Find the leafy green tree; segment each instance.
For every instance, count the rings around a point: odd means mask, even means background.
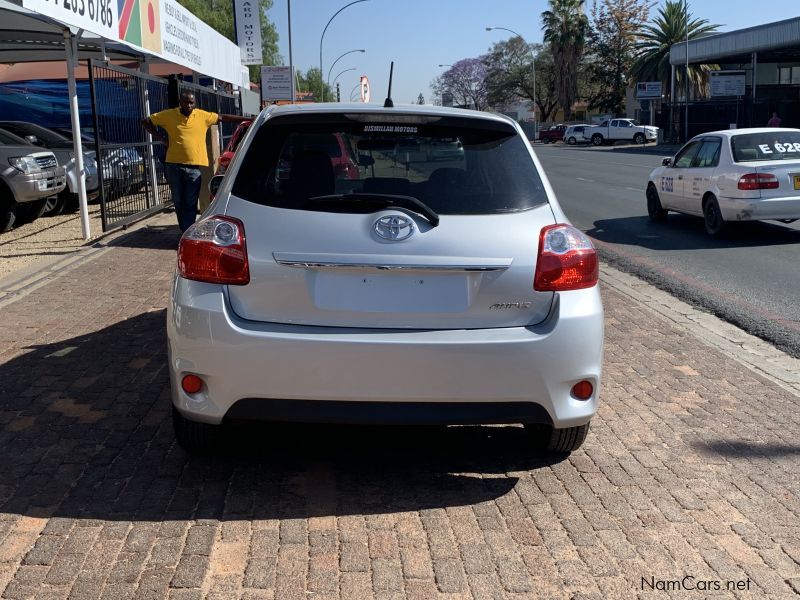
[[[235,42],[234,15],[232,0],[178,0],[179,3],[212,28],[230,40]],[[262,41],[262,46],[264,65],[281,65],[282,59],[278,51],[278,34],[274,24],[268,20],[265,13],[273,5],[273,0],[259,0]],[[260,69],[258,65],[249,66],[250,74],[250,81],[260,82]]]
[[[527,45],[520,37],[515,36],[506,41],[495,43],[484,59],[487,68],[486,85],[489,105],[505,105],[521,100],[535,101],[539,116],[538,120],[544,122],[548,121],[557,104],[554,81],[553,59],[548,47],[540,44]],[[534,60],[535,62],[535,100],[534,97]]]
[[[719,26],[711,24],[705,19],[692,19],[684,2],[676,0],[667,0],[664,6],[659,11],[658,16],[649,24],[643,25],[639,32],[640,40],[637,44],[637,58],[632,67],[632,74],[635,81],[661,81],[664,92],[669,97],[670,91],[671,69],[669,59],[670,49],[673,44],[686,41],[688,24],[688,36],[690,40],[716,31]],[[689,88],[697,95],[704,93],[707,86],[709,71],[719,67],[716,65],[689,65]],[[686,70],[679,67],[676,71],[676,84],[682,92],[686,92]]]
[[[589,23],[584,10],[584,0],[549,0],[550,9],[541,14],[545,42],[549,43],[555,70],[555,88],[558,101],[564,112],[565,120],[572,120],[572,107],[578,95],[578,66],[584,51]]]
[[[297,79],[296,84],[296,88],[299,93],[306,94],[310,93],[311,97],[302,97],[299,99],[312,99],[318,102],[321,101],[322,94],[321,94],[323,86],[325,91],[325,98],[330,99],[335,98],[333,89],[323,81],[320,75],[320,71],[318,67],[311,67],[304,73],[297,71],[296,75]]]
[[[591,14],[591,26],[587,37],[591,51],[588,74],[592,81],[593,92],[587,96],[590,107],[619,115],[624,114],[626,91],[630,84],[630,73],[636,58],[636,45],[638,38],[638,33],[647,20],[649,9],[648,0],[601,0],[599,4],[595,1]]]

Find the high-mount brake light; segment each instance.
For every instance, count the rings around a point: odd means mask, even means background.
[[[233,285],[245,285],[249,283],[250,278],[245,239],[244,225],[240,220],[222,215],[212,215],[192,225],[183,235],[179,243],[178,256],[178,268],[180,276],[187,279],[204,282]]]
[[[748,173],[739,178],[737,189],[746,190],[775,189],[779,188],[779,182],[776,176],[771,173]]]
[[[565,291],[582,289],[592,287],[597,284],[599,277],[599,264],[596,251],[588,237],[573,226],[565,224],[557,224],[543,227],[540,234],[539,247],[534,282],[534,291]]]

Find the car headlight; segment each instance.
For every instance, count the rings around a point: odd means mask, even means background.
[[[11,166],[23,173],[29,173],[40,170],[40,168],[33,156],[22,156],[20,157],[11,157],[7,160]]]

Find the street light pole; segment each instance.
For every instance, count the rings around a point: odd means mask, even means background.
[[[365,49],[355,49],[344,53],[337,58],[332,64],[327,75],[327,82],[330,87],[330,76],[334,66],[340,59],[349,54],[357,52],[365,53]]]
[[[320,70],[321,99],[324,103],[324,87],[322,79],[323,70],[322,55],[322,49],[323,39],[328,27],[332,21],[337,15],[350,6],[358,3],[368,1],[366,0],[354,0],[337,11],[329,20],[323,30],[320,40],[319,56]]]
[[[511,33],[520,38],[530,50],[532,57],[533,85],[533,113],[534,141],[536,140],[537,136],[536,97],[536,75],[535,62],[536,56],[531,47],[527,42],[524,37],[515,31],[504,27],[486,27],[486,31],[499,30],[503,30]]]
[[[348,68],[338,73],[334,79],[333,82],[332,86],[336,86],[336,83],[339,77],[343,74],[350,71],[354,71],[357,69],[355,68]]]

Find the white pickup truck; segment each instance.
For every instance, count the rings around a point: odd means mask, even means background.
[[[592,144],[596,146],[621,140],[630,141],[637,144],[642,144],[657,140],[657,127],[638,125],[633,119],[620,118],[603,121],[600,125],[584,128],[583,135],[584,139],[590,140]]]

